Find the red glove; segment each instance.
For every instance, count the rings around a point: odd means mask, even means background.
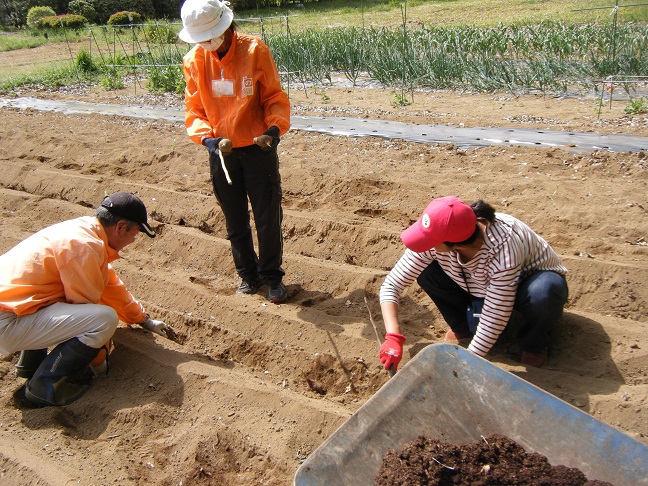
[[[406,339],[403,335],[396,333],[387,333],[385,337],[385,341],[380,349],[379,356],[381,362],[384,366],[384,370],[389,370],[392,366],[395,373],[396,369],[402,358],[403,346]]]

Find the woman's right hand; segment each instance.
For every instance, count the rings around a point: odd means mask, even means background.
[[[379,354],[379,358],[386,371],[391,369],[395,372],[402,358],[403,352],[403,345],[406,339],[403,335],[395,333],[386,333],[385,340],[380,349]]]

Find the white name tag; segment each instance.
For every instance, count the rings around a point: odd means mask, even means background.
[[[234,84],[232,80],[223,79],[219,80],[212,80],[212,93],[214,97],[225,96],[234,96]]]

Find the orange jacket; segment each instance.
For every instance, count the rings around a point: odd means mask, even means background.
[[[185,96],[186,105],[185,118],[187,133],[195,143],[200,144],[206,138],[229,138],[234,148],[252,145],[253,140],[273,125],[279,128],[280,135],[284,135],[290,128],[290,102],[285,92],[281,89],[280,78],[269,48],[258,38],[242,34],[235,31],[232,40],[232,44],[221,61],[215,52],[207,51],[197,45],[183,57],[183,70],[186,83]],[[221,72],[223,79],[233,81],[234,96],[215,96],[212,90],[214,81],[221,81]]]
[[[115,309],[121,321],[130,324],[142,322],[146,316],[143,306],[130,294],[109,263],[119,258],[119,254],[108,246],[105,230],[95,217],[86,216],[59,223],[44,229],[29,237],[0,257],[0,310],[12,312],[20,316],[31,314],[43,307],[58,302],[77,304],[89,303],[106,305]]]

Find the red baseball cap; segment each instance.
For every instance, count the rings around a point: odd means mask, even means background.
[[[432,200],[418,220],[401,234],[401,239],[406,247],[416,252],[427,251],[444,242],[462,242],[469,238],[475,230],[477,219],[473,209],[454,196],[447,196]]]

